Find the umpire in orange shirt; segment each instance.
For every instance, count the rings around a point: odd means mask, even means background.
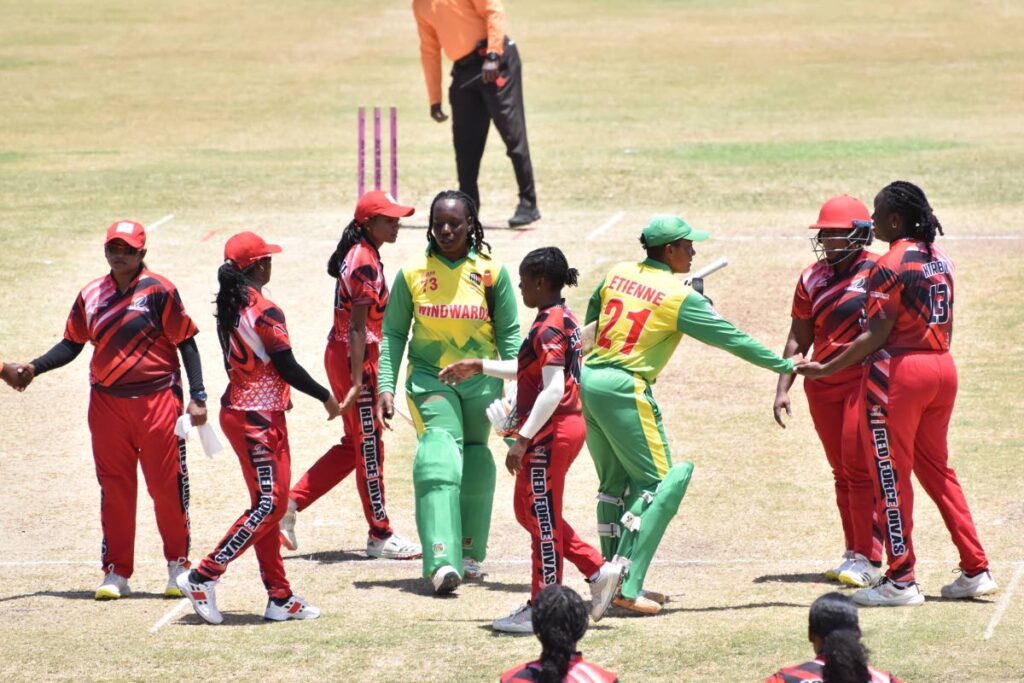
[[[413,10],[420,38],[421,59],[429,97],[431,118],[440,123],[448,120],[441,107],[441,50],[453,63],[449,100],[453,116],[453,136],[460,190],[473,198],[479,208],[480,200],[477,179],[491,120],[495,123],[511,159],[519,189],[519,204],[509,223],[510,227],[524,226],[539,219],[532,165],[528,145],[523,104],[522,69],[517,47],[505,33],[505,17],[501,0],[413,0]]]

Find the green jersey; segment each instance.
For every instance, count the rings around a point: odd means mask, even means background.
[[[509,359],[517,357],[520,341],[517,304],[511,280],[506,268],[488,256],[471,250],[467,256],[455,263],[429,251],[410,259],[396,275],[383,321],[383,336],[379,369],[379,391],[394,393],[397,373],[407,341],[410,368],[436,374],[446,365],[465,358]],[[493,312],[488,309],[486,287],[493,289]]]
[[[710,345],[723,349],[757,366],[780,373],[790,373],[794,367],[791,360],[782,358],[753,339],[717,314],[704,297],[677,278],[666,264],[651,259],[640,262],[623,262],[613,267],[591,297],[586,317],[586,323],[597,322],[595,345],[585,361],[588,367],[614,367],[636,374],[652,384],[668,362],[684,334]]]

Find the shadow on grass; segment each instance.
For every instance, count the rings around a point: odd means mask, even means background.
[[[297,560],[302,560],[316,562],[320,564],[332,564],[350,562],[365,562],[375,560],[364,553],[346,550],[337,550],[335,551],[320,552],[287,556],[283,557],[284,561]]]
[[[465,581],[463,585],[478,587],[489,591],[519,593],[529,593],[532,586],[528,583],[508,583],[496,581],[484,580]]]
[[[821,573],[799,573],[797,574],[773,574],[760,576],[753,580],[753,583],[759,584],[764,583],[816,583],[824,585],[832,585]]]
[[[413,578],[370,580],[359,580],[353,582],[353,587],[362,590],[381,588],[388,588],[411,594],[423,596],[434,596],[440,599],[452,599],[458,597],[456,593],[443,596],[435,596],[433,589],[429,581],[418,576]]]
[[[249,613],[227,612],[223,612],[224,621],[218,626],[240,626],[263,625],[273,623],[277,623],[263,618],[262,614]],[[179,626],[211,626],[195,613],[190,613],[183,616],[174,623]]]
[[[37,597],[52,597],[70,600],[84,600],[95,601],[95,591],[35,591],[37,592],[9,596],[0,598],[0,603],[4,602]],[[133,592],[119,600],[148,599],[168,600],[162,593],[138,592]],[[113,602],[116,600],[100,600],[99,602]]]
[[[641,618],[656,618],[660,615],[678,613],[724,612],[737,610],[779,608],[784,607],[798,608],[806,610],[809,605],[802,603],[776,602],[763,602],[734,605],[699,607],[685,607],[671,603],[663,608],[658,615],[649,615],[632,612],[623,608],[613,607],[609,608],[606,618],[622,618],[626,619]]]

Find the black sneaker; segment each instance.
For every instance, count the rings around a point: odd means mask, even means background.
[[[524,226],[534,222],[540,219],[541,215],[536,206],[521,201],[518,206],[514,214],[508,221],[510,227],[514,228]]]

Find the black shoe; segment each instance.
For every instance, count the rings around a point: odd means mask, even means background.
[[[541,215],[536,206],[524,202],[520,202],[514,214],[508,221],[510,227],[514,228],[527,225],[540,219]]]

